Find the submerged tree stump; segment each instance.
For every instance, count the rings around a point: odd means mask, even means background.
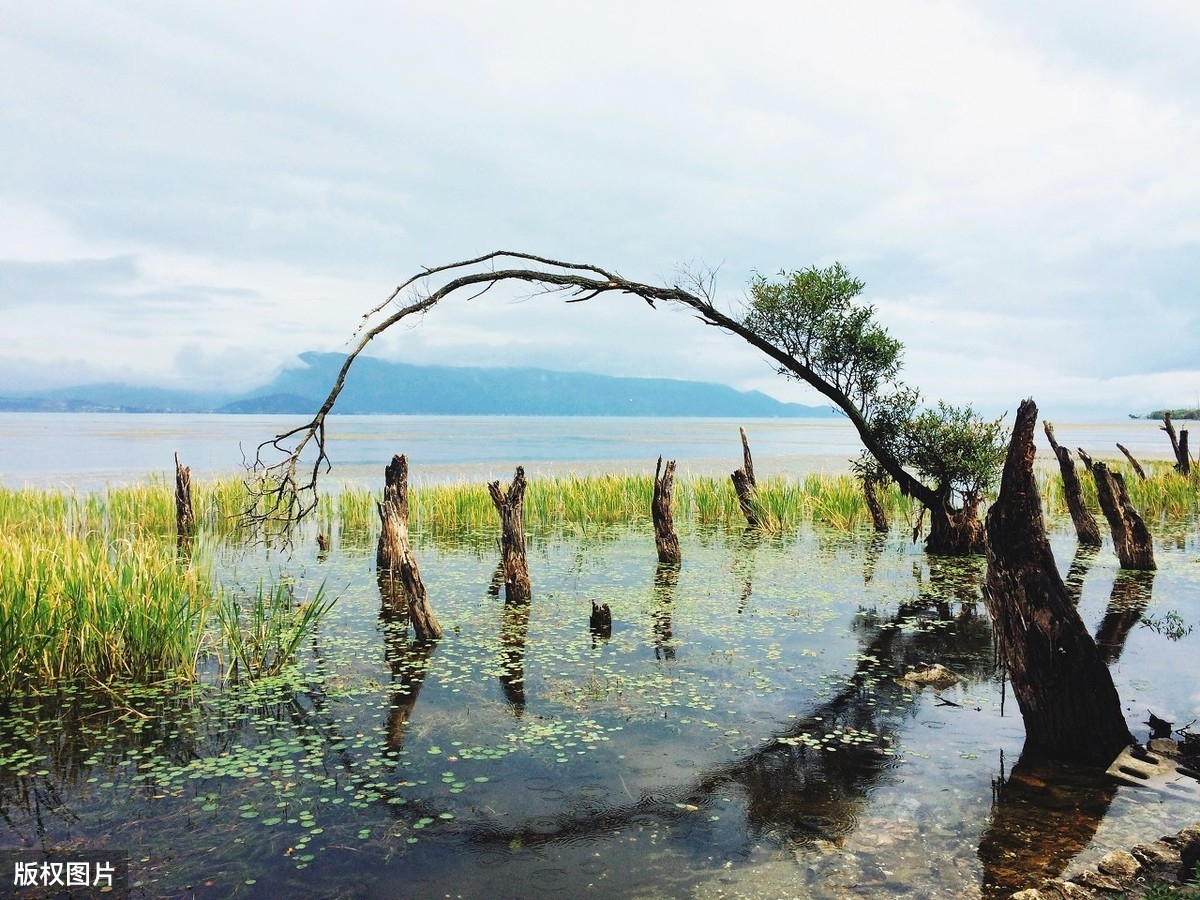
[[[1137,570],[1153,570],[1157,567],[1154,560],[1152,539],[1145,524],[1130,500],[1124,479],[1120,473],[1111,471],[1104,462],[1094,462],[1090,468],[1096,484],[1098,500],[1108,522],[1121,568]]]
[[[730,476],[742,511],[749,525],[756,526],[760,524],[757,508],[756,495],[756,481],[751,454],[745,429],[739,428],[740,436],[743,450],[743,467],[736,470]]]
[[[524,602],[531,598],[531,584],[527,561],[524,528],[524,509],[523,504],[526,482],[523,467],[517,466],[514,478],[507,491],[501,490],[499,480],[488,484],[489,493],[500,516],[501,524],[501,563],[503,567],[506,602]]]
[[[1074,463],[1068,450],[1056,442],[1053,426],[1049,421],[1043,421],[1043,428],[1059,463],[1066,502],[1076,529],[1079,544],[1083,546],[1101,546],[1102,540],[1098,525],[1094,517],[1087,508],[1083,498],[1081,483],[1076,472]]]
[[[180,538],[191,536],[195,531],[195,520],[190,479],[190,468],[182,466],[176,452],[175,457],[176,482],[175,495],[177,534]]]
[[[984,523],[979,519],[978,510],[981,502],[980,498],[971,498],[958,510],[946,507],[930,509],[930,532],[926,540],[926,549],[929,553],[956,556],[985,553],[987,538]]]
[[[409,541],[408,524],[408,466],[406,456],[395,456],[385,471],[384,501],[376,504],[382,525],[377,550],[377,567],[383,604],[395,616],[407,615],[418,640],[425,641],[441,639],[443,631],[427,598],[427,592]]]
[[[659,563],[677,566],[681,564],[681,550],[679,540],[674,528],[671,508],[673,485],[676,466],[676,460],[668,460],[664,471],[662,458],[660,455],[656,468],[654,487],[651,508]]]
[[[1106,766],[1133,739],[1122,713],[1120,699],[1091,635],[1067,595],[1047,538],[1033,468],[1035,452],[1033,436],[1038,408],[1028,399],[1019,408],[997,498],[986,518],[988,567],[984,595],[994,626],[999,655],[1006,669],[1026,727],[1025,754]]]

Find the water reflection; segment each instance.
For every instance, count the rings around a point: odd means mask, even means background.
[[[499,679],[502,690],[513,714],[519,719],[526,709],[525,679],[525,652],[530,620],[531,603],[523,602],[506,602],[503,608],[500,630],[500,672]]]
[[[979,843],[978,854],[984,870],[983,897],[988,898],[1006,898],[1015,892],[1062,874],[1074,858],[1089,845],[1106,814],[1117,791],[1116,783],[1101,770],[1022,756],[1006,777],[1003,768],[993,783],[993,803],[991,816]]]
[[[1133,626],[1139,623],[1152,598],[1155,572],[1120,569],[1116,574],[1105,615],[1097,631],[1095,638],[1101,658],[1108,665],[1115,663],[1120,657]]]
[[[659,563],[655,571],[651,607],[652,624],[655,658],[664,661],[673,661],[677,655],[673,640],[672,617],[675,591],[679,581],[680,567]]]

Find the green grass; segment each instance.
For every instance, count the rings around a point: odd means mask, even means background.
[[[193,488],[199,531],[185,552],[176,545],[173,485],[153,479],[149,483],[79,496],[68,492],[0,489],[0,696],[19,690],[45,688],[68,679],[106,683],[127,680],[149,682],[169,676],[197,679],[202,658],[212,652],[233,659],[244,647],[234,646],[231,630],[212,627],[218,613],[228,610],[229,596],[213,579],[212,547],[216,541],[238,536],[238,513],[250,499],[242,484],[231,480]],[[280,636],[294,632],[294,612],[269,603],[265,608],[269,624]],[[309,630],[329,605],[322,601],[312,604],[298,624]],[[268,655],[268,664],[249,666],[250,673],[273,667],[279,653]]]
[[[1133,506],[1152,528],[1155,523],[1179,523],[1192,521],[1200,511],[1200,466],[1188,479],[1177,473],[1169,462],[1142,463],[1148,477],[1142,480],[1127,463],[1105,460],[1110,469],[1123,475]],[[1068,515],[1059,469],[1045,470],[1039,485],[1046,509],[1052,515]],[[1102,520],[1094,480],[1078,462],[1077,469],[1085,502],[1098,520]]]
[[[530,529],[641,524],[649,521],[653,482],[650,475],[614,474],[594,476],[565,476],[529,481],[526,493],[525,522]],[[759,484],[756,501],[759,520],[765,530],[780,532],[814,521],[849,531],[870,522],[860,483],[850,475],[811,475],[800,481],[784,478],[766,479]],[[463,482],[410,489],[410,523],[413,530],[433,539],[492,529],[497,525],[497,513],[484,484]],[[729,478],[684,475],[676,479],[671,513],[679,529],[695,526],[740,527],[746,522]],[[336,523],[343,533],[343,545],[362,542],[362,536],[377,531],[375,504],[382,494],[349,484],[336,494],[323,496],[318,507],[319,528],[330,534]],[[893,488],[883,494],[883,503],[898,520],[911,512],[911,504]]]

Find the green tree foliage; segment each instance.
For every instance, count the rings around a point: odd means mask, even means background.
[[[903,344],[877,322],[873,306],[856,302],[865,285],[837,262],[831,266],[779,274],[777,281],[756,274],[751,283],[748,308],[740,323],[746,330],[785,352],[807,372],[780,366],[780,374],[812,384],[814,377],[833,387],[854,409],[842,408],[853,419],[856,412],[874,438],[875,448],[852,463],[858,477],[884,483],[889,476],[889,461],[916,473],[928,490],[918,492],[918,498],[928,506],[972,505],[993,488],[1005,453],[1000,420],[986,421],[970,407],[954,407],[939,401],[935,407],[922,406],[920,393],[897,379],[903,363]]]
[[[825,269],[814,267],[789,274],[780,271],[778,283],[756,274],[750,285],[750,305],[742,323],[746,328],[775,345],[847,396],[867,416],[886,386],[893,381],[900,368],[903,345],[874,321],[875,308],[853,302],[862,291],[865,283],[851,276],[839,263]],[[795,378],[795,373],[780,367],[780,374]]]

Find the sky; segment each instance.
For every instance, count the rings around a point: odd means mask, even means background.
[[[503,249],[598,265],[637,282],[672,283],[682,268],[715,270],[718,305],[739,311],[751,276],[840,263],[867,284],[861,299],[906,347],[903,377],[927,396],[999,414],[1032,395],[1047,417],[1110,416],[1200,403],[1200,12],[1194,0],[1129,3],[743,2],[280,3],[0,2],[0,394],[102,380],[235,391],[262,383],[305,350],[347,351],[362,314],[420,269]],[[411,363],[516,366],[715,381],[801,403],[823,403],[807,386],[784,380],[752,349],[683,313],[612,295],[568,307],[555,297],[495,292],[473,300],[448,300],[413,326],[380,336],[368,353]]]

